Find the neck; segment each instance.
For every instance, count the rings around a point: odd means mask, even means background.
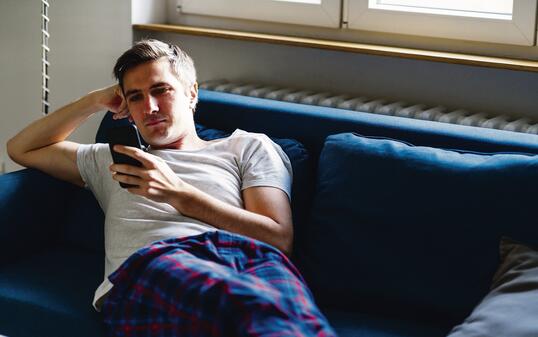
[[[188,134],[184,135],[177,140],[171,143],[158,145],[151,145],[151,149],[159,150],[162,149],[188,150],[197,150],[206,147],[206,141],[202,140],[197,135],[195,131],[193,134]]]

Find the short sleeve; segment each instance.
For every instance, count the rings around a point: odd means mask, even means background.
[[[81,144],[77,151],[77,166],[81,176],[85,184],[85,188],[89,189],[97,199],[103,210],[106,212],[106,207],[110,194],[108,190],[111,185],[108,180],[112,180],[108,167],[112,162],[112,158],[109,149],[108,144]]]
[[[264,186],[279,188],[285,192],[291,201],[292,167],[289,159],[283,150],[267,136],[262,134],[257,134],[247,133],[241,137],[244,142],[243,151],[239,165],[242,177],[242,183],[241,190],[251,187]]]

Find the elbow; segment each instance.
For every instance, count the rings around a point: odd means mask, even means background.
[[[293,250],[293,231],[289,230],[282,234],[281,239],[278,244],[277,247],[280,251],[288,257],[291,257]]]
[[[15,148],[13,144],[13,139],[9,139],[6,145],[6,151],[10,159],[11,159],[14,161],[16,161],[16,153]]]
[[[282,246],[282,248],[280,248],[280,251],[289,258],[291,258],[292,254],[292,245],[288,245],[290,246]]]
[[[8,141],[6,145],[6,151],[9,158],[15,162],[19,164],[21,164],[22,160],[21,159],[20,151],[17,151],[17,148],[14,140],[13,138],[9,140]]]
[[[22,150],[20,148],[17,144],[15,138],[9,139],[6,145],[6,151],[9,158],[14,162],[23,166],[28,166],[25,162],[25,152]]]

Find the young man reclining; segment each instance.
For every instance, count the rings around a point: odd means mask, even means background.
[[[136,44],[117,60],[113,71],[120,84],[95,91],[29,125],[8,142],[8,153],[14,161],[91,190],[105,213],[105,277],[94,296],[94,307],[102,311],[109,335],[149,336],[335,336],[334,332],[316,306],[301,276],[285,255],[291,253],[293,232],[290,204],[291,166],[285,153],[266,136],[238,130],[226,138],[206,142],[197,136],[193,117],[198,95],[195,69],[191,58],[178,47],[155,40],[146,40]],[[67,141],[67,137],[91,115],[103,109],[112,110],[115,119],[127,118],[135,123],[150,149],[146,152],[132,147],[117,145],[113,149],[141,162],[141,167],[113,163],[108,144],[83,145]],[[119,182],[133,186],[121,188]]]

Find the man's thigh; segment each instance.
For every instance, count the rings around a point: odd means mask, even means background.
[[[126,262],[110,279],[115,285],[103,308],[105,320],[110,329],[117,331],[141,331],[149,329],[153,331],[170,331],[170,337],[175,334],[210,336],[239,336],[248,331],[262,335],[289,330],[290,336],[314,335],[323,330],[331,331],[328,324],[315,305],[312,297],[298,272],[288,259],[274,248],[230,234],[217,232],[182,240],[166,240],[141,250]]]

